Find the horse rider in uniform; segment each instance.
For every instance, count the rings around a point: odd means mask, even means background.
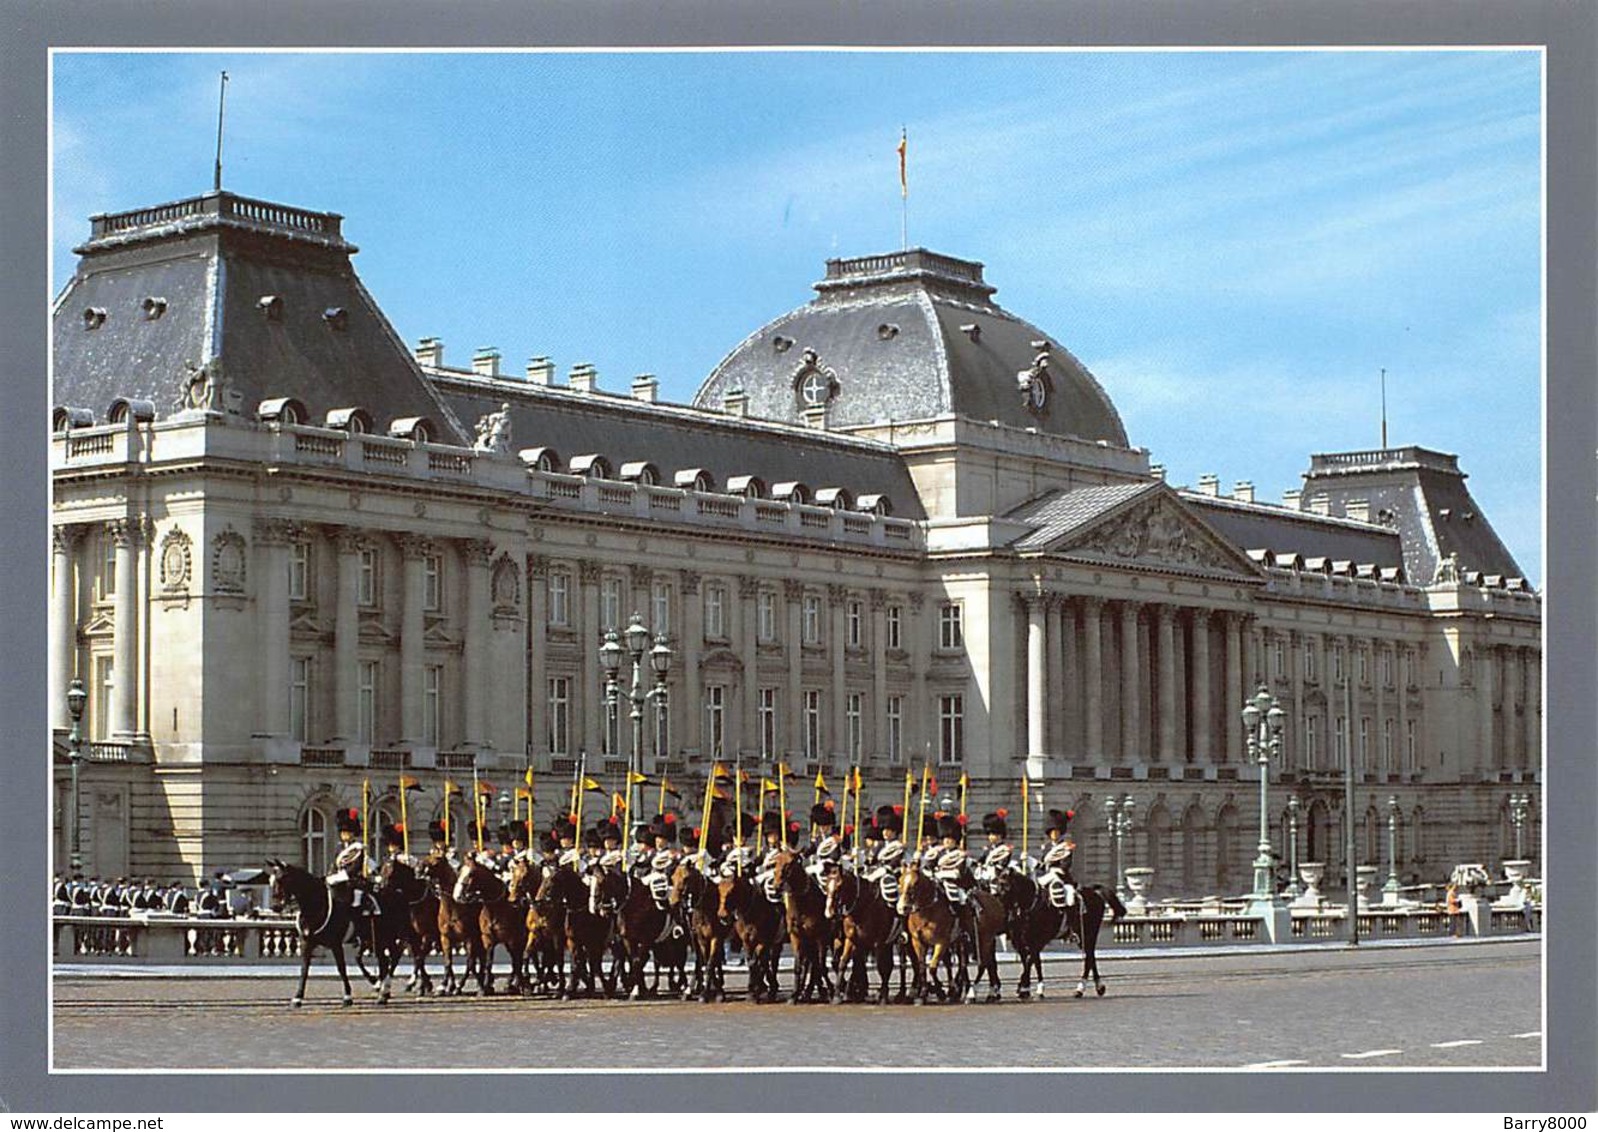
[[[350,809],[340,811],[336,816],[337,833],[342,846],[326,879],[331,897],[337,902],[350,904],[358,915],[375,915],[375,903],[367,892],[366,878],[367,866],[365,847],[360,840],[361,825],[357,811]]]
[[[971,904],[971,890],[977,885],[971,869],[971,862],[962,843],[965,828],[958,815],[944,812],[937,817],[939,839],[938,852],[935,863],[935,876],[958,919],[961,929],[968,939],[975,939],[974,909]]]
[[[1014,848],[1010,842],[1007,821],[1008,813],[1005,808],[983,815],[982,826],[986,839],[987,847],[978,870],[979,878],[989,885],[1005,870],[1019,871],[1020,866],[1014,857]]]
[[[754,879],[767,899],[774,903],[780,903],[781,895],[777,888],[776,869],[776,860],[786,849],[785,825],[784,816],[776,811],[769,811],[762,815],[761,830],[765,845]]]
[[[743,835],[739,837],[734,826],[730,822],[723,833],[729,844],[721,856],[720,874],[725,879],[740,874],[747,877],[755,876],[760,853],[755,844],[750,843],[752,839],[759,840],[758,830],[764,829],[764,819],[757,820],[754,815],[744,814],[741,820]]]
[[[1041,881],[1052,905],[1065,910],[1069,932],[1075,934],[1074,924],[1079,913],[1076,904],[1076,888],[1071,866],[1075,844],[1067,835],[1068,822],[1073,815],[1072,811],[1049,810],[1045,830],[1046,841],[1043,848]]]
[[[813,805],[811,813],[811,821],[817,832],[812,851],[812,862],[807,868],[828,890],[833,885],[836,874],[840,871],[843,852],[843,839],[838,827],[832,801]]]

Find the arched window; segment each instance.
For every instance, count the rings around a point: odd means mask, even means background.
[[[302,842],[304,867],[314,876],[324,876],[329,870],[332,857],[330,834],[332,824],[324,800],[307,805],[301,816],[300,827]]]
[[[1216,820],[1216,861],[1214,877],[1219,891],[1224,894],[1235,886],[1234,879],[1238,876],[1239,860],[1238,813],[1236,807],[1228,803],[1218,812]]]
[[[1201,808],[1195,803],[1188,808],[1184,814],[1182,824],[1181,869],[1182,891],[1186,894],[1193,894],[1199,885],[1204,820]]]

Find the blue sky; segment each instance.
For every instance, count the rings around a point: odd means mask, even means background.
[[[224,185],[239,193],[344,214],[361,276],[404,338],[443,337],[451,364],[467,365],[475,347],[498,346],[513,373],[534,355],[597,365],[603,387],[623,390],[634,373],[659,374],[664,397],[681,401],[748,332],[808,299],[826,258],[895,249],[901,233],[896,147],[901,125],[910,131],[909,241],[984,262],[999,303],[1044,328],[1085,362],[1116,402],[1131,437],[1178,482],[1252,480],[1266,500],[1298,486],[1310,453],[1373,447],[1380,442],[1379,370],[1387,368],[1389,441],[1457,452],[1478,501],[1529,577],[1541,582],[1541,60],[1536,52],[1335,52],[399,54],[57,54],[54,58],[54,287],[68,279],[89,215],[197,194],[211,187],[218,70],[229,71]]]

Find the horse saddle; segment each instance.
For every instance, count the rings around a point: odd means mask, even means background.
[[[655,873],[650,875],[646,878],[652,896],[657,908],[663,911],[668,911],[670,904],[670,879],[663,874]]]
[[[1047,885],[1048,898],[1052,906],[1057,909],[1069,908],[1075,905],[1075,888],[1056,875],[1050,879]]]

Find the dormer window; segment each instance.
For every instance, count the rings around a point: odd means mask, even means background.
[[[144,319],[148,321],[159,320],[164,314],[168,305],[166,297],[148,296],[142,302],[141,307]]]
[[[99,328],[106,321],[107,313],[104,308],[88,307],[83,312],[82,316],[85,330],[91,331]]]
[[[816,351],[807,348],[803,353],[803,364],[794,372],[793,387],[802,409],[824,408],[838,396],[839,384],[835,371],[821,365]]]
[[[281,296],[269,294],[258,297],[256,307],[268,321],[277,322],[282,320],[283,302]]]
[[[348,313],[346,309],[341,307],[331,307],[324,310],[322,317],[330,329],[340,332],[347,330],[348,320]]]

